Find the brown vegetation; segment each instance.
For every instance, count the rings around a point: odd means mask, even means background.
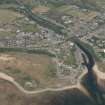
[[[41,7],[37,7],[32,9],[32,12],[35,13],[46,13],[50,10],[49,9],[48,7],[42,7],[44,6]]]
[[[20,82],[20,84],[24,86],[26,82],[30,82],[34,81],[38,83],[36,84],[41,84],[37,87],[39,88],[43,87],[44,88],[47,86],[51,85],[51,87],[53,83],[53,86],[55,82],[52,76],[50,79],[49,77],[51,73],[49,75],[48,73],[48,69],[50,70],[51,68],[55,71],[54,69],[56,69],[54,66],[53,68],[54,64],[51,58],[52,57],[46,56],[48,55],[35,54],[19,53],[15,53],[11,52],[13,53],[0,54],[0,71],[1,71],[8,74],[9,75],[16,79],[16,81]],[[50,67],[50,68],[47,67],[51,66]]]

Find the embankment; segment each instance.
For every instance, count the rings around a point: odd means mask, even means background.
[[[35,96],[35,102],[34,100],[35,105],[91,105],[92,103],[92,99],[90,95],[84,87],[80,82],[82,79],[86,74],[86,71],[80,78],[77,85],[73,86],[71,86],[55,89],[51,88],[47,88],[42,90],[36,91],[28,91],[26,90],[11,77],[3,73],[0,73],[0,79],[2,79],[9,82],[11,84],[15,86],[23,95],[28,97],[33,96]]]
[[[105,92],[105,73],[101,72],[99,69],[97,63],[95,66],[94,64],[93,70],[96,77],[96,80],[97,86],[100,91],[104,96]]]

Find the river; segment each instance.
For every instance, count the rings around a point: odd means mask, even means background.
[[[85,53],[81,55],[83,55],[84,62],[86,67],[87,67],[88,73],[85,81],[82,82],[84,82],[83,85],[85,85],[86,88],[90,93],[96,102],[96,105],[105,105],[105,102],[100,92],[97,87],[96,80],[95,76],[93,72],[93,67],[95,63],[95,60],[93,56],[87,47],[83,45],[83,44],[80,40],[76,39],[75,41],[74,39],[75,44]],[[86,59],[89,58],[88,59],[88,63]],[[87,58],[86,57],[87,55]]]

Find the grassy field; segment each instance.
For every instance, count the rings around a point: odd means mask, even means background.
[[[24,32],[34,32],[39,31],[39,29],[37,25],[31,24],[22,24],[22,26],[18,28]]]
[[[71,49],[69,53],[70,53],[67,59],[66,63],[69,65],[75,65],[76,64],[76,60],[75,55],[73,50]]]
[[[0,56],[0,71],[4,72],[16,79],[16,81],[18,81],[24,88],[28,89],[32,89],[39,88],[43,87],[44,88],[49,86],[53,84],[51,83],[55,83],[54,78],[56,78],[56,69],[52,60],[51,57],[50,57],[46,55],[38,54],[40,55],[36,54],[19,53],[9,52],[11,53],[1,53]],[[26,86],[27,81],[29,84],[29,82],[33,83],[32,87]]]
[[[17,18],[22,17],[22,14],[21,14],[17,12],[15,12],[11,10],[4,9],[0,9],[0,22],[6,22],[4,23],[9,22],[11,22],[15,20]]]
[[[0,37],[11,37],[17,34],[13,31],[8,31],[4,30],[6,31],[0,31]]]

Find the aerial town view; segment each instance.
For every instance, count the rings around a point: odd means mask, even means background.
[[[0,105],[105,105],[105,0],[0,0]]]

